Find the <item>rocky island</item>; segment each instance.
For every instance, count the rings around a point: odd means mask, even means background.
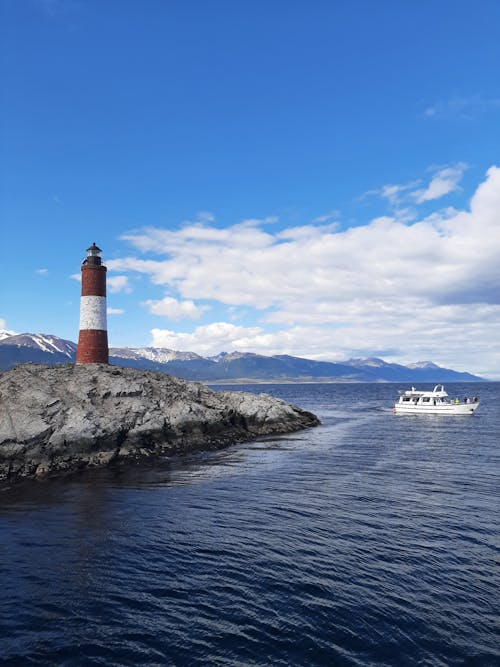
[[[116,461],[139,460],[145,457],[180,454],[191,451],[215,449],[265,435],[291,432],[320,424],[313,414],[264,394],[257,395],[245,392],[213,391],[201,383],[191,382],[158,372],[144,371],[103,364],[53,366],[24,364],[0,374],[0,480],[12,480],[39,476],[59,472],[70,472],[89,467],[108,465]]]

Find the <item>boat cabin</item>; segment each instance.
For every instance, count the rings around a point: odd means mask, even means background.
[[[417,391],[413,386],[411,390],[406,391],[400,396],[399,403],[429,405],[448,404],[446,398],[448,395],[443,385],[436,385],[432,391]]]
[[[437,397],[423,396],[408,396],[404,395],[400,397],[400,403],[411,403],[415,404],[419,403],[424,404],[432,404],[434,405],[443,403],[447,403],[447,401],[438,396]]]

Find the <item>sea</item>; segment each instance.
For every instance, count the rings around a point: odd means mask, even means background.
[[[392,384],[293,384],[240,385],[229,388],[273,395],[318,414],[323,425],[300,432],[235,445],[221,451],[168,458],[138,466],[94,470],[64,478],[26,483],[0,491],[0,665],[55,665],[364,666],[500,666],[500,383],[447,384],[449,394],[461,398],[478,394],[481,403],[475,415],[464,417],[394,415],[392,409],[398,390],[409,387]]]

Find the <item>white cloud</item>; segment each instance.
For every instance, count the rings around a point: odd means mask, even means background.
[[[411,224],[394,215],[375,218],[368,224],[341,230],[331,225],[311,225],[271,232],[256,221],[240,223],[221,230],[210,224],[184,227],[176,231],[150,228],[126,235],[131,244],[140,250],[154,247],[159,259],[152,261],[134,257],[112,260],[115,271],[137,271],[150,276],[152,283],[165,286],[179,298],[164,303],[167,318],[181,309],[180,303],[191,303],[192,312],[198,312],[197,300],[212,301],[233,308],[231,320],[237,309],[256,310],[260,322],[249,330],[224,322],[207,331],[202,326],[191,333],[156,330],[156,337],[168,338],[169,346],[201,352],[208,347],[215,353],[230,347],[265,352],[286,352],[319,358],[339,358],[374,353],[410,362],[427,357],[437,362],[484,372],[500,368],[497,342],[500,335],[500,167],[491,167],[465,210],[441,209]],[[425,191],[430,199],[432,181],[438,178],[458,183],[456,174],[443,174],[443,168],[435,174]],[[147,304],[162,311],[162,301]]]
[[[129,284],[128,280],[128,276],[119,275],[117,276],[107,276],[107,286],[112,293],[117,293],[122,291],[129,294],[132,290]]]
[[[387,201],[390,205],[398,220],[405,222],[415,218],[417,214],[409,205],[418,204],[437,199],[459,189],[459,184],[467,167],[466,163],[460,163],[432,169],[435,173],[426,187],[422,188],[416,187],[422,184],[421,179],[404,184],[387,184],[378,189],[366,192],[363,196],[376,195]]]
[[[422,115],[427,118],[450,118],[454,117],[469,120],[478,115],[479,113],[500,108],[500,98],[486,98],[481,95],[472,95],[468,97],[462,96],[454,96],[446,100],[440,100],[425,109]]]
[[[7,323],[5,319],[4,318],[0,318],[0,340],[2,340],[9,337],[13,335],[17,335],[17,332],[16,332],[12,330],[7,330]]]
[[[413,181],[407,184],[398,184],[400,185],[390,184],[385,185],[380,189],[367,194],[377,194],[388,201],[392,206],[396,207],[401,205],[403,201],[407,200],[409,191],[416,187],[421,181]]]
[[[125,312],[123,309],[117,308],[108,307],[107,310],[107,314],[110,315],[120,315],[124,313]]]
[[[210,356],[224,350],[246,350],[246,340],[256,341],[263,330],[259,327],[244,327],[225,322],[215,322],[208,325],[197,327],[193,333],[180,333],[170,330],[164,330],[156,328],[152,329],[152,345],[156,347],[164,347],[184,351],[196,350],[199,354]]]
[[[291,227],[286,229],[276,234],[276,239],[287,240],[302,241],[316,236],[318,231],[318,225],[303,225],[305,226]],[[327,224],[323,224],[321,228],[323,232],[334,231],[340,227],[337,222]]]
[[[192,300],[180,301],[172,297],[167,296],[160,300],[148,300],[143,303],[148,307],[150,313],[157,315],[164,316],[171,320],[192,319],[199,319],[204,311],[209,310],[210,306],[196,306]]]
[[[432,200],[437,199],[449,193],[459,189],[459,183],[467,166],[462,163],[457,163],[456,165],[440,169],[433,177],[427,188],[414,191],[410,194],[415,200],[417,204]]]
[[[129,277],[124,275],[119,275],[117,276],[107,276],[106,281],[107,287],[111,293],[117,293],[122,292],[127,293],[131,293],[132,289],[129,284]],[[70,274],[69,278],[78,282],[81,282],[81,273]],[[109,267],[109,262],[107,262],[107,266]]]
[[[36,273],[40,275],[46,275],[49,273],[48,269],[44,268],[39,268],[41,269],[36,269],[35,272]]]
[[[331,211],[323,215],[317,217],[312,220],[312,223],[321,224],[325,223],[334,219],[339,218],[341,214],[338,210],[331,210]]]
[[[468,306],[444,306],[420,310],[422,305],[412,301],[404,309],[386,307],[360,319],[359,306],[353,308],[354,319],[343,326],[330,327],[319,324],[298,325],[267,333],[263,326],[240,327],[228,322],[219,322],[197,327],[191,333],[156,328],[151,331],[152,336],[151,345],[183,351],[193,351],[204,356],[212,356],[224,351],[254,352],[266,355],[287,354],[319,360],[340,361],[354,357],[378,356],[401,363],[410,363],[419,360],[432,360],[439,365],[456,369],[489,373],[497,377],[500,366],[500,353],[497,348],[491,349],[492,341],[500,337],[499,309],[491,306]],[[474,364],[474,357],[490,360],[481,368]],[[491,340],[486,340],[483,333],[485,325],[491,328]],[[464,345],[464,338],[472,341],[470,353]]]
[[[263,219],[247,219],[230,227],[222,228],[211,227],[203,222],[186,222],[179,231],[174,231],[150,227],[124,235],[121,238],[132,243],[134,247],[143,252],[152,252],[162,255],[167,251],[173,254],[181,250],[185,250],[188,243],[194,243],[209,247],[222,244],[239,247],[242,243],[246,243],[251,247],[264,247],[273,237],[269,234],[262,231],[259,226],[275,223],[277,219],[273,217],[267,217]],[[122,270],[123,262],[118,260],[109,260],[106,265],[113,270]],[[142,266],[154,267],[154,260],[146,260]],[[126,264],[124,268],[131,268]],[[137,261],[132,257],[132,262]]]

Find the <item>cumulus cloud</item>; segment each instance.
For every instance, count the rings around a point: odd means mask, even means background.
[[[171,320],[192,319],[199,319],[204,311],[209,310],[210,306],[198,306],[191,300],[180,301],[170,296],[167,296],[160,300],[147,300],[144,303],[152,314],[164,316]]]
[[[116,293],[121,292],[130,293],[132,290],[129,284],[128,276],[119,275],[117,276],[113,276],[107,277],[107,286],[112,293]]]
[[[152,329],[152,346],[163,347],[185,351],[196,350],[199,354],[209,356],[224,350],[247,350],[247,341],[258,339],[263,334],[261,327],[244,327],[225,322],[215,322],[208,325],[198,327],[191,333],[176,332],[172,330]]]
[[[225,322],[186,333],[155,329],[154,339],[168,341],[168,346],[202,352],[208,347],[214,353],[227,348],[279,353],[284,352],[318,358],[342,358],[391,350],[394,359],[411,361],[424,358],[487,372],[500,334],[500,218],[500,167],[491,168],[471,199],[469,208],[439,210],[410,224],[394,215],[378,217],[363,225],[342,230],[332,225],[311,225],[280,230],[252,219],[220,230],[210,223],[185,226],[177,230],[146,228],[126,235],[127,240],[139,251],[154,249],[158,260],[129,257],[113,260],[115,271],[137,271],[148,275],[154,284],[163,285],[179,299],[147,303],[172,319],[184,303],[195,313],[197,300],[212,301],[234,310],[243,308],[256,314],[259,326],[246,328]],[[418,196],[432,202],[441,187],[436,179],[456,186],[460,167],[439,169]]]
[[[125,275],[111,276],[108,275],[106,279],[107,287],[111,293],[116,293],[123,292],[128,294],[132,292],[129,282],[129,277]],[[70,274],[69,278],[81,283],[81,273]],[[107,262],[106,265],[108,268],[112,268],[109,266],[111,262]],[[123,261],[120,263],[123,264]]]
[[[197,327],[191,333],[156,328],[151,331],[152,338],[151,345],[184,351],[194,351],[205,356],[212,356],[224,351],[254,352],[266,355],[287,354],[319,360],[342,361],[348,358],[378,356],[407,364],[419,360],[432,360],[440,365],[461,370],[481,370],[474,362],[474,358],[488,360],[480,372],[498,374],[500,355],[491,345],[500,335],[499,308],[483,305],[465,306],[443,306],[422,309],[423,304],[412,302],[403,308],[385,306],[382,313],[375,310],[369,315],[353,317],[352,322],[339,326],[328,326],[316,323],[294,326],[268,332],[263,326],[243,327],[227,322],[219,322]],[[484,338],[484,326],[491,327],[491,338]]]
[[[273,237],[270,233],[262,231],[260,227],[277,221],[275,217],[268,217],[263,219],[247,219],[230,227],[222,228],[217,228],[202,222],[187,222],[179,230],[175,231],[150,227],[121,236],[123,240],[131,242],[134,247],[143,252],[151,252],[161,255],[165,254],[165,249],[172,253],[180,251],[185,251],[188,244],[200,244],[200,246],[209,248],[221,245],[240,247],[242,243],[247,243],[250,248],[266,246]],[[117,260],[107,261],[107,266],[113,270],[119,270],[123,263]]]
[[[5,319],[4,318],[0,318],[0,340],[2,340],[9,337],[10,336],[15,335],[18,333],[15,331],[11,330],[7,330],[7,323]]]
[[[108,307],[107,310],[107,314],[110,315],[120,315],[124,313],[125,312],[123,309],[117,308]]]

